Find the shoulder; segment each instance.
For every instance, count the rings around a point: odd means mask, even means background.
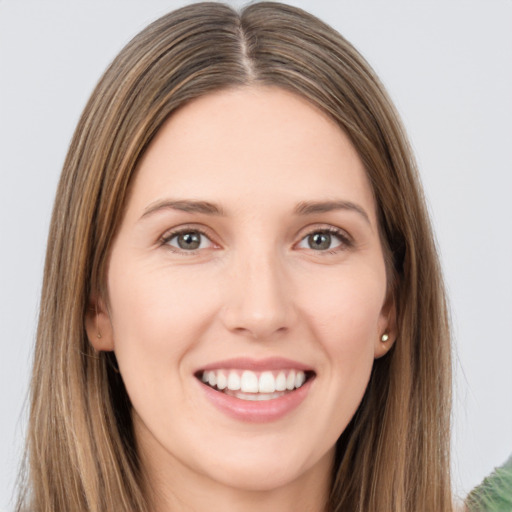
[[[471,491],[466,500],[466,504],[469,512],[499,512],[512,511],[512,455],[505,464],[498,468],[490,475],[477,487]]]

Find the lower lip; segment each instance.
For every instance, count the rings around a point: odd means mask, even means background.
[[[235,419],[242,421],[256,423],[262,423],[274,421],[284,417],[298,407],[305,399],[310,389],[313,379],[309,379],[303,386],[280,397],[274,399],[261,401],[252,401],[240,399],[215,390],[209,386],[199,381],[198,382],[209,401],[218,409],[222,412]]]

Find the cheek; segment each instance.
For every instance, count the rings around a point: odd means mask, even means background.
[[[169,368],[169,364],[175,365],[200,337],[199,333],[207,327],[215,310],[216,292],[199,287],[197,280],[191,281],[190,276],[167,272],[162,269],[148,269],[143,267],[138,269],[136,265],[131,265],[130,279],[124,279],[123,266],[117,265],[109,276],[110,295],[112,306],[112,318],[115,350],[119,363],[134,371],[151,371],[158,375],[158,368]]]
[[[214,315],[216,298],[214,293],[199,287],[201,282],[157,266],[149,269],[144,266],[130,265],[130,278],[126,279],[123,264],[112,267],[109,280],[115,353],[126,389],[135,410],[148,423],[146,428],[154,428],[158,424],[163,431],[174,431],[175,425],[172,415],[167,414],[162,405],[163,400],[173,408],[187,412],[189,421],[197,421],[187,383],[190,378],[190,366],[187,357],[201,340]]]
[[[375,356],[375,348],[383,322],[382,309],[386,291],[385,272],[348,272],[342,276],[326,281],[321,292],[316,288],[308,293],[307,306],[304,311],[314,335],[325,356],[324,360],[328,362],[324,371],[332,390],[333,396],[337,397],[332,414],[337,415],[349,415],[340,420],[340,424],[344,423],[354,411],[363,395],[369,379]],[[348,409],[338,410],[339,403],[344,403]]]
[[[303,295],[304,313],[309,317],[311,325],[315,326],[317,337],[327,345],[326,349],[345,351],[351,353],[361,351],[364,345],[373,345],[379,330],[379,324],[383,321],[382,310],[385,297],[386,284],[384,274],[380,272],[360,272],[349,271],[335,275],[324,281],[323,286],[316,286]]]
[[[316,413],[317,417],[309,423],[308,428],[311,432],[315,431],[322,440],[324,449],[335,443],[354,415],[363,397],[367,387],[374,361],[375,347],[380,325],[382,305],[384,301],[386,284],[384,271],[358,271],[353,267],[345,272],[334,273],[326,279],[316,280],[314,287],[301,287],[302,291],[296,294],[298,303],[302,304],[301,316],[307,325],[319,351],[323,354],[319,359],[317,387],[323,397],[321,410]]]

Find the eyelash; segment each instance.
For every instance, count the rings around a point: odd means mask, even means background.
[[[299,243],[305,240],[310,236],[317,234],[326,234],[333,235],[340,241],[340,245],[332,249],[322,250],[309,249],[320,255],[329,255],[336,254],[342,251],[350,248],[354,245],[353,241],[345,231],[338,228],[331,226],[327,226],[329,227],[325,227],[314,229],[302,237]]]
[[[339,246],[332,249],[320,250],[308,249],[320,255],[331,255],[350,248],[354,245],[353,241],[344,230],[331,226],[313,229],[300,238],[299,244],[314,234],[325,234],[334,235],[340,242]],[[159,242],[162,246],[167,246],[172,252],[185,255],[195,255],[200,249],[184,250],[170,245],[169,242],[177,236],[192,233],[196,233],[208,239],[212,244],[216,244],[212,240],[210,235],[203,229],[199,227],[186,226],[168,232],[162,236]]]
[[[184,226],[186,227],[179,228],[166,233],[162,236],[159,243],[163,246],[165,245],[168,249],[175,253],[187,255],[195,255],[199,249],[191,250],[187,250],[181,249],[177,247],[171,246],[169,243],[172,239],[180,235],[191,233],[196,233],[207,238],[210,242],[214,244],[215,243],[211,240],[211,236],[204,230],[199,227],[191,227]]]

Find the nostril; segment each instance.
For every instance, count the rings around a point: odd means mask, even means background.
[[[223,323],[228,330],[234,333],[256,340],[264,340],[268,338],[272,338],[277,335],[281,336],[288,332],[293,322],[292,316],[286,311],[278,312],[274,311],[268,313],[244,310],[240,306],[239,309],[234,309],[226,312],[223,319]]]
[[[249,270],[245,273],[252,273],[252,277],[243,277],[228,291],[222,312],[222,321],[226,328],[232,332],[257,340],[268,338],[277,334],[281,335],[289,330],[297,322],[293,300],[293,294],[288,292],[285,281],[277,277],[272,278],[267,271],[258,274],[254,271]]]

